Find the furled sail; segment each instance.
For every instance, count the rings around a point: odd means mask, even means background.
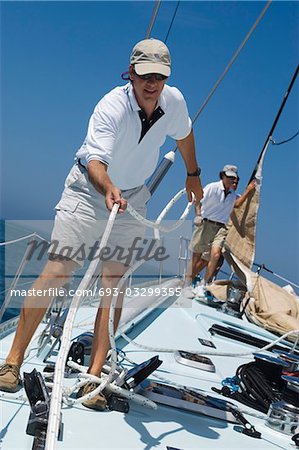
[[[252,266],[255,254],[255,246],[256,232],[257,216],[259,204],[262,175],[262,168],[265,155],[272,138],[274,131],[292,88],[298,74],[299,66],[297,66],[279,109],[275,119],[266,140],[252,175],[249,181],[256,179],[256,189],[251,192],[249,197],[240,208],[233,210],[230,221],[228,234],[226,242],[230,252],[238,258],[246,267],[251,268]]]
[[[256,172],[254,177],[256,181],[256,188],[250,192],[249,196],[243,205],[237,209],[233,210],[230,221],[228,225],[228,235],[226,240],[226,244],[232,254],[236,256],[246,267],[251,268],[254,260],[255,254],[256,229],[257,223],[257,217],[260,199],[260,193],[262,177],[262,170],[264,158],[268,145],[267,145],[264,150],[257,166]]]

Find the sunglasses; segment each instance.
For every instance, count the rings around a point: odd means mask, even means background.
[[[142,79],[143,80],[150,80],[153,76],[155,80],[158,81],[166,80],[168,77],[158,73],[150,73],[142,75],[137,74],[135,70],[134,69],[134,74],[136,74],[138,78]]]
[[[239,181],[239,179],[235,177],[232,177],[226,176],[230,181],[234,183],[238,183]]]

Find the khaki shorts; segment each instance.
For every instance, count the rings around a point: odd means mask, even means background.
[[[212,247],[222,248],[224,244],[228,231],[225,225],[219,225],[208,221],[204,221],[197,226],[192,236],[190,247],[191,251],[198,254],[207,253],[209,254]]]
[[[102,235],[106,227],[108,218],[110,213],[107,209],[105,203],[105,197],[98,192],[89,181],[86,170],[76,164],[71,170],[65,182],[65,187],[60,202],[55,206],[56,216],[51,238],[51,245],[48,251],[50,255],[65,257],[75,261],[82,267],[85,260],[92,260],[99,246]],[[117,214],[102,261],[119,261],[131,267],[133,260],[133,256],[129,254],[135,241],[135,247],[142,246],[145,228],[125,210],[125,213]],[[146,216],[146,203],[150,198],[150,194],[146,186],[140,186],[133,189],[122,191],[122,195],[142,216]]]

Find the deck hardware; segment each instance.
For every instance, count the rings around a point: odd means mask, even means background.
[[[67,361],[71,360],[83,366],[84,364],[84,345],[80,342],[73,342],[71,345],[69,352],[67,356]],[[76,371],[68,366],[67,363],[66,364],[65,368],[66,372],[72,372]]]
[[[253,425],[249,422],[247,420],[243,415],[237,408],[231,406],[230,410],[231,412],[234,416],[243,426],[243,427],[234,426],[234,430],[242,433],[247,435],[247,436],[259,439],[261,438],[261,433],[257,431]]]
[[[39,356],[49,343],[51,346],[44,357],[43,362],[47,362],[57,344],[60,344],[61,338],[63,332],[63,328],[68,312],[67,307],[63,312],[61,307],[57,314],[51,314],[49,323],[46,326],[43,332],[39,341],[39,348],[37,354]],[[52,338],[54,338],[54,342],[52,342]]]
[[[50,405],[50,396],[41,374],[35,369],[30,373],[24,372],[24,388],[29,401],[31,410],[26,430],[26,434],[34,436],[33,449],[38,450],[44,449],[46,439]],[[59,439],[62,440],[62,427],[61,418],[60,416]]]
[[[138,385],[143,381],[162,364],[162,362],[157,355],[148,360],[134,367],[127,372],[125,379],[125,386],[129,389],[135,388]],[[133,378],[133,381],[129,381],[129,380]]]
[[[210,372],[215,372],[216,370],[214,365],[212,361],[207,357],[203,356],[198,353],[194,353],[178,350],[179,351],[175,352],[174,356],[177,362],[186,366]]]
[[[269,427],[281,433],[289,435],[293,435],[296,431],[299,426],[299,408],[293,405],[282,400],[282,401],[273,402],[270,406],[265,424]]]
[[[129,402],[123,398],[115,395],[113,394],[106,396],[106,397],[109,410],[114,411],[122,412],[124,413],[128,413],[129,411]]]
[[[293,435],[291,439],[293,440],[291,441],[295,441],[294,442],[297,448],[298,447],[299,449],[299,433],[295,433],[297,434]]]
[[[247,333],[241,331],[232,327],[226,327],[215,323],[210,327],[208,331],[213,335],[217,334],[221,336],[229,338],[245,344],[251,345],[257,348],[262,348],[265,346],[270,344],[270,342],[253,336]],[[275,344],[271,348],[271,352],[274,349],[284,351],[291,350],[287,346],[283,346]],[[294,355],[299,355],[299,351],[294,351]]]
[[[200,338],[198,338],[198,342],[199,341],[201,345],[209,347],[216,348],[215,344],[211,341],[206,339]]]

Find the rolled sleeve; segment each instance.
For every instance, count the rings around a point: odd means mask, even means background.
[[[98,103],[89,121],[87,135],[78,156],[81,157],[80,153],[84,156],[86,163],[88,163],[93,160],[99,160],[108,166],[112,160],[115,143],[118,131],[119,117],[120,113],[107,96]]]
[[[175,112],[171,127],[170,134],[169,134],[173,139],[177,140],[181,140],[187,137],[190,133],[192,129],[192,122],[189,116],[188,109],[185,100],[183,96],[179,90],[175,88],[173,88],[176,92],[176,99]]]

